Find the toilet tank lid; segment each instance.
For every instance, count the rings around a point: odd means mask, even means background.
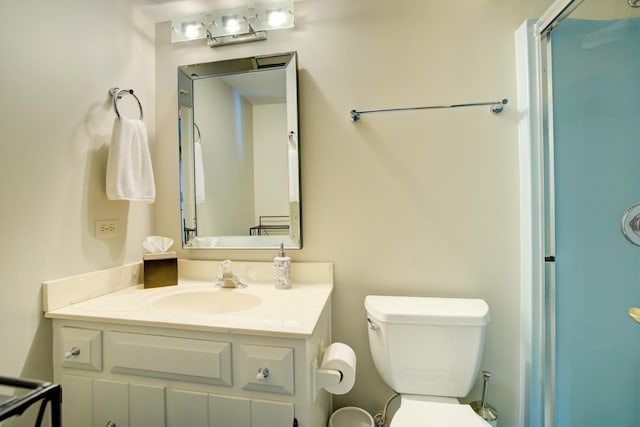
[[[482,326],[489,323],[489,308],[487,303],[482,299],[452,298],[417,297],[387,296],[382,296],[370,295],[365,297],[365,308],[369,316],[381,322],[434,325],[455,325]]]

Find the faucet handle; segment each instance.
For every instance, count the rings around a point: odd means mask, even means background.
[[[216,276],[217,281],[215,285],[224,288],[245,288],[248,286],[242,283],[238,277],[232,272],[231,267],[231,260],[226,260],[221,262],[220,267],[221,273]]]
[[[227,276],[232,274],[231,265],[232,264],[231,260],[225,260],[221,262],[220,267],[223,275],[229,277]]]

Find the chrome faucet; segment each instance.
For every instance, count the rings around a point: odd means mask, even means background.
[[[217,275],[217,281],[216,286],[224,288],[244,288],[247,286],[242,283],[239,279],[231,270],[231,260],[226,260],[221,262],[221,273]]]

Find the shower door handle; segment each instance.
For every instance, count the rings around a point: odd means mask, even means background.
[[[622,233],[627,240],[631,243],[635,245],[640,246],[640,203],[636,203],[628,207],[624,213],[622,217],[621,225],[621,229]]]

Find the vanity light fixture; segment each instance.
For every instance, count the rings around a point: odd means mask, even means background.
[[[203,39],[207,39],[207,45],[211,47],[262,40],[266,40],[268,30],[291,28],[295,26],[293,0],[286,0],[277,2],[257,3],[252,6],[246,6],[229,9],[214,10],[192,15],[172,18],[172,43]]]

